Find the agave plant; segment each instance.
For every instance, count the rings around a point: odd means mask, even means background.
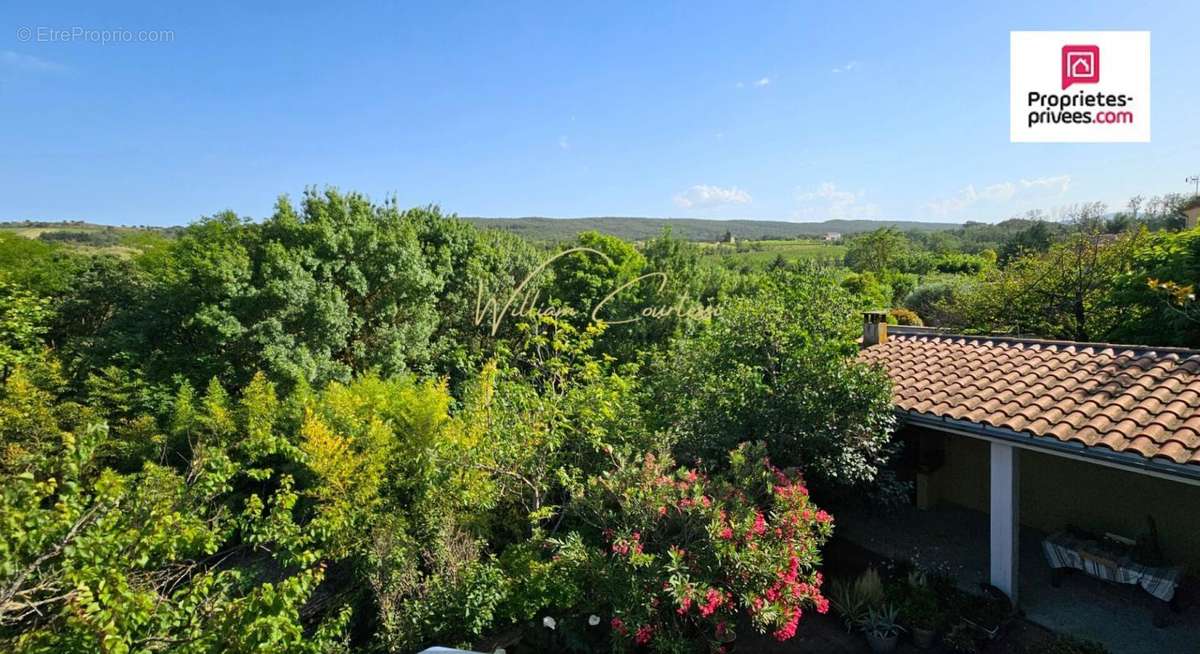
[[[880,607],[868,609],[866,617],[858,622],[858,626],[865,633],[881,638],[888,638],[899,635],[905,630],[898,623],[898,612],[895,606],[888,604]]]
[[[847,631],[851,631],[856,625],[867,617],[868,607],[863,597],[855,592],[856,584],[847,582],[843,580],[834,580],[829,597],[833,607],[842,618]]]
[[[873,568],[869,568],[852,582],[837,579],[833,582],[829,596],[832,605],[842,618],[848,632],[868,618],[868,614],[883,603],[884,593],[882,581],[877,571]]]

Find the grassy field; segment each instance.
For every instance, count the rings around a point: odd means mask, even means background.
[[[93,254],[108,254],[125,257],[167,242],[170,237],[169,230],[151,228],[119,227],[73,222],[54,223],[32,222],[9,222],[0,224],[0,234],[15,236],[51,245],[55,245]]]
[[[706,264],[757,270],[764,269],[780,257],[789,263],[801,260],[811,260],[833,262],[840,262],[845,253],[845,246],[838,244],[812,240],[770,240],[766,241],[743,241],[734,246],[722,244],[702,244],[703,252],[702,262]]]

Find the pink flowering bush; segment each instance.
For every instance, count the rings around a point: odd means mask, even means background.
[[[574,510],[580,522],[595,531],[584,536],[588,572],[596,606],[609,605],[615,648],[641,647],[654,651],[678,651],[711,644],[718,649],[732,638],[739,615],[746,617],[755,628],[782,641],[792,638],[805,611],[827,612],[829,604],[821,592],[820,549],[832,532],[832,517],[811,503],[801,475],[772,467],[761,444],[744,444],[729,454],[729,467],[711,478],[698,471],[675,467],[670,457],[648,454],[639,460],[617,459],[614,470],[591,478],[575,490]]]

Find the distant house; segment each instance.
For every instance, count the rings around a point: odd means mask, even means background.
[[[1185,226],[1189,229],[1196,227],[1200,218],[1200,194],[1193,197],[1183,205],[1183,212],[1185,216]]]
[[[837,232],[828,232],[823,235],[823,241],[836,241],[841,239],[842,235]]]
[[[727,230],[721,239],[719,243],[730,244],[736,244],[736,240],[734,236],[731,231]]]

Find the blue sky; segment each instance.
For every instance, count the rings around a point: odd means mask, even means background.
[[[332,185],[469,216],[579,216],[612,215],[809,220],[836,218],[990,220],[1097,199],[1118,207],[1131,195],[1188,191],[1184,177],[1200,173],[1200,3],[892,3],[868,4],[748,3],[329,3],[302,2],[104,3],[90,1],[6,3],[0,21],[0,219],[81,219],[114,224],[180,224],[226,209],[261,219],[281,193],[298,194],[307,185]],[[1008,31],[1014,29],[1147,29],[1152,31],[1153,142],[1148,144],[1010,144],[1008,138]],[[135,42],[39,41],[46,29],[131,30]],[[170,42],[138,42],[139,31],[170,31]]]

